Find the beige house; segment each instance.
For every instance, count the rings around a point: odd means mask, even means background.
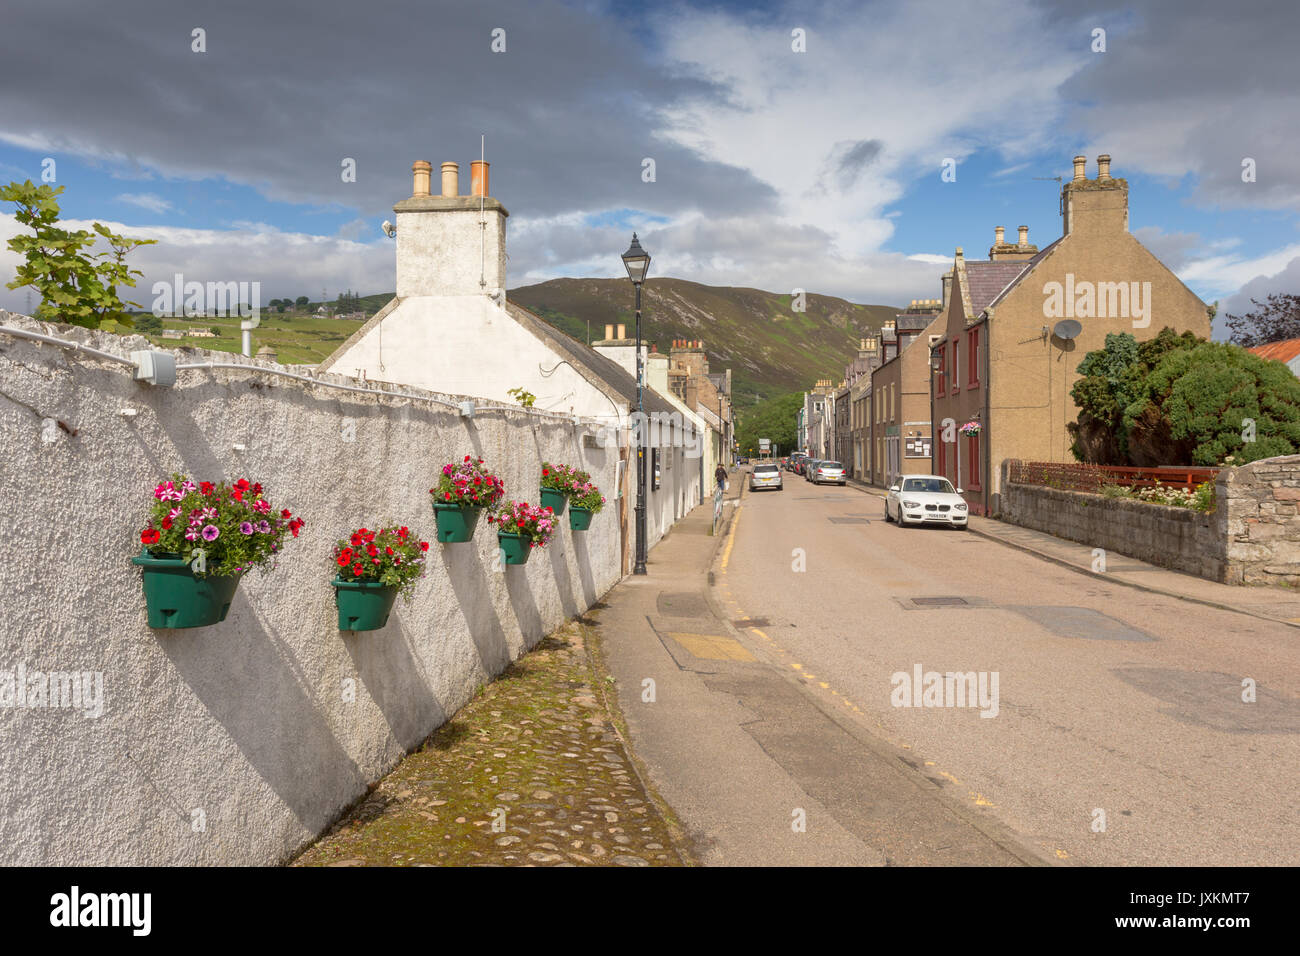
[[[1003,227],[997,227],[988,260],[968,261],[958,247],[950,276],[945,276],[945,307],[934,331],[938,371],[923,370],[929,381],[937,440],[934,447],[933,469],[964,489],[974,514],[997,513],[1000,464],[1005,459],[1073,461],[1067,427],[1078,413],[1070,393],[1082,357],[1103,346],[1106,333],[1129,332],[1140,340],[1152,338],[1164,327],[1210,337],[1209,308],[1129,232],[1128,183],[1110,175],[1110,156],[1099,155],[1096,179],[1087,179],[1085,156],[1074,157],[1074,177],[1061,188],[1063,235],[1040,252],[1028,242],[1027,227],[1021,225],[1019,243],[1004,242]]]
[[[930,396],[928,388],[929,335],[937,334],[941,327],[941,301],[937,299],[912,300],[907,310],[886,323],[882,331],[885,344],[884,363],[871,374],[872,427],[873,439],[871,484],[888,486],[901,474],[927,474],[931,467],[931,433]]]

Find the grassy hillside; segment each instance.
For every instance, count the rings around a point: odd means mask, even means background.
[[[650,280],[643,293],[643,330],[646,340],[666,353],[675,339],[702,339],[713,372],[732,368],[734,398],[737,409],[811,386],[820,377],[838,380],[856,351],[859,338],[898,312],[894,307],[855,304],[839,298],[808,294],[804,313],[791,310],[791,297],[747,288],[713,287],[676,279],[663,278]],[[633,334],[633,289],[625,279],[560,279],[509,291],[509,298],[581,342],[604,338],[604,324],[624,322]],[[277,350],[280,362],[308,364],[323,360],[360,326],[356,321],[318,318],[310,314],[318,304],[313,302],[306,313],[280,313],[264,307],[260,326],[253,334],[254,350],[267,343]],[[210,327],[219,332],[219,338],[151,339],[162,347],[185,345],[237,352],[241,346],[237,319],[164,319],[165,328]],[[392,298],[391,292],[361,297],[365,312],[374,313]]]
[[[839,298],[813,294],[806,295],[806,312],[793,312],[790,296],[746,288],[713,287],[678,279],[662,278],[649,281],[643,291],[643,336],[665,353],[674,339],[702,339],[712,372],[732,368],[734,400],[738,408],[810,386],[820,377],[838,380],[856,351],[859,338],[896,314],[895,307],[855,304]],[[587,341],[589,322],[592,341],[602,339],[605,323],[625,323],[630,337],[634,322],[634,291],[626,279],[558,279],[509,291],[509,299],[534,312],[579,341]]]

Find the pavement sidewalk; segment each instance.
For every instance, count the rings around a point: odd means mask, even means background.
[[[1285,588],[1225,585],[1192,575],[1164,568],[1113,552],[1107,554],[1105,572],[1093,572],[1094,547],[994,519],[972,516],[969,520],[969,531],[1065,567],[1090,575],[1104,574],[1107,580],[1149,592],[1293,626],[1300,627],[1300,592]],[[850,485],[882,499],[886,496],[884,489],[851,479]]]

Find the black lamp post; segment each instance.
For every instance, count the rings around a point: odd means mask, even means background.
[[[646,575],[646,490],[647,466],[644,444],[649,430],[646,426],[643,404],[644,375],[642,357],[641,300],[641,286],[647,274],[651,256],[643,250],[634,232],[631,245],[622,257],[630,279],[635,286],[635,352],[637,391],[637,499],[635,508],[636,532],[634,574]]]

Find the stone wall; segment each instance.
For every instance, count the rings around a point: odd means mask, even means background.
[[[1127,555],[1159,566],[1219,580],[1223,563],[1221,537],[1216,548],[1216,516],[1179,508],[1006,481],[1007,465],[1004,461],[1000,520],[1112,552]]]
[[[1235,468],[1221,469],[1216,484],[1216,510],[1209,514],[1132,500],[1009,482],[1010,459],[1002,464],[1001,520],[1216,581],[1234,584],[1300,584],[1300,459],[1299,455],[1265,459]]]
[[[1227,583],[1300,585],[1300,518],[1297,514],[1297,505],[1300,501],[1300,456],[1284,456],[1260,461],[1222,472],[1217,488],[1226,541],[1227,569],[1224,579]]]
[[[590,470],[601,488],[614,487],[618,449],[584,447],[582,425],[517,410],[480,410],[472,419],[429,402],[336,390],[261,373],[268,365],[225,353],[179,350],[178,361],[240,361],[249,369],[181,372],[174,388],[133,381],[130,369],[59,347],[0,335],[0,503],[6,545],[0,565],[0,615],[6,635],[0,662],[0,865],[275,864],[324,830],[375,781],[544,634],[595,603],[620,578],[619,502],[612,499],[585,534],[563,529],[523,567],[498,567],[494,529],[482,521],[472,543],[430,547],[426,572],[410,604],[399,603],[382,631],[338,632],[330,547],[352,528],[399,521],[433,542],[434,524],[428,491],[442,462],[479,454],[504,479],[509,497],[537,501],[541,461],[566,462]],[[263,483],[274,506],[290,508],[308,522],[271,571],[244,576],[226,622],[207,628],[167,631],[147,627],[139,570],[131,565],[156,482],[175,471],[210,480],[245,478]],[[14,679],[20,668],[27,674],[72,671],[102,674],[103,715],[16,704]],[[0,323],[77,341],[119,355],[147,346],[146,340],[41,324],[0,311]],[[324,373],[322,380],[357,385],[357,380]]]

